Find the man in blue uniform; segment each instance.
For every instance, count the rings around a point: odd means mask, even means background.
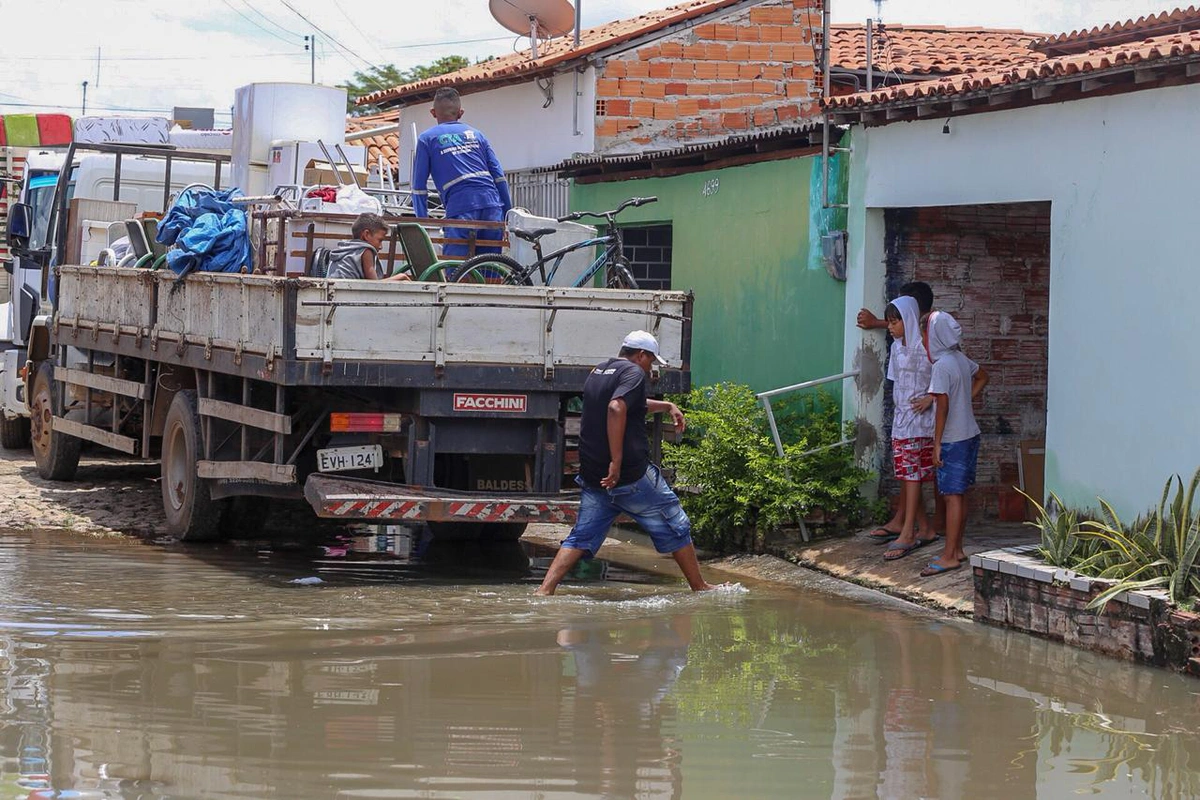
[[[503,222],[512,205],[508,184],[501,166],[485,135],[460,121],[463,114],[460,96],[454,88],[444,87],[436,92],[431,112],[438,124],[418,137],[412,181],[414,210],[419,218],[428,216],[427,183],[431,174],[441,197],[447,220],[456,219]],[[501,229],[477,230],[466,228],[444,227],[446,239],[469,240],[474,233],[477,240],[501,240]],[[469,252],[468,244],[445,244],[442,254],[448,258],[466,258]],[[475,253],[500,253],[499,247],[477,247]]]

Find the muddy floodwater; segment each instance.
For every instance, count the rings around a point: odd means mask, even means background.
[[[425,564],[346,552],[340,546],[239,544],[199,548],[58,533],[0,533],[0,798],[853,798],[1200,797],[1200,681],[1102,658],[1025,636],[935,617],[884,600],[831,594],[823,585],[795,588],[747,583],[747,590],[690,595],[678,581],[594,563],[553,599],[531,597],[545,553],[534,553],[532,574],[520,549],[429,554]]]

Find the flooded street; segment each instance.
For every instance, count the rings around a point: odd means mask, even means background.
[[[1026,636],[938,618],[887,601],[750,583],[747,591],[690,595],[679,582],[596,565],[552,599],[533,598],[542,552],[528,575],[521,552],[486,552],[455,574],[453,552],[417,565],[312,546],[274,549],[250,543],[200,548],[59,533],[0,533],[0,798],[850,798],[1193,797],[1200,794],[1200,682],[1084,653]]]

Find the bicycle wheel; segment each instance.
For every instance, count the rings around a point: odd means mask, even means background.
[[[465,261],[454,269],[454,283],[489,284],[531,285],[531,281],[524,274],[524,268],[512,258],[504,255],[482,254]]]
[[[608,268],[606,274],[606,287],[613,289],[639,289],[638,284],[632,273],[628,260],[619,256]]]

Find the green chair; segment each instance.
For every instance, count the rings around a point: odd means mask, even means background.
[[[397,235],[405,256],[408,267],[414,277],[421,281],[450,282],[454,275],[454,270],[462,263],[458,261],[439,259],[429,236],[424,227],[417,223],[398,223],[396,227]]]

